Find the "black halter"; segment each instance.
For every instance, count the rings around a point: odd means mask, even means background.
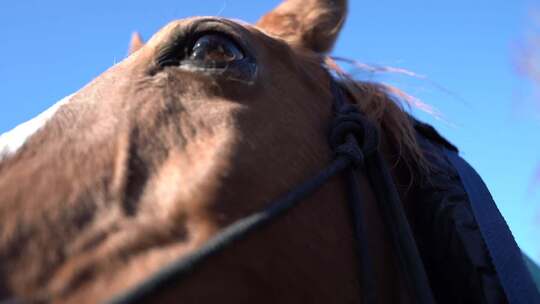
[[[330,128],[330,145],[335,153],[335,158],[329,166],[314,177],[301,184],[292,191],[274,202],[266,209],[243,218],[224,229],[194,253],[179,260],[133,289],[108,302],[112,304],[138,303],[151,300],[161,290],[172,286],[187,277],[199,264],[237,240],[243,238],[248,234],[269,224],[276,218],[296,206],[333,177],[341,173],[346,174],[350,209],[352,214],[356,243],[356,252],[359,258],[358,271],[364,303],[376,303],[375,285],[371,261],[366,244],[360,205],[362,201],[356,173],[361,170],[365,172],[375,193],[379,207],[384,217],[385,224],[390,231],[393,244],[398,255],[399,263],[416,303],[429,304],[434,302],[425,271],[393,181],[378,148],[378,133],[376,127],[372,124],[348,101],[345,92],[332,77],[331,87],[334,98],[334,109],[335,117]]]

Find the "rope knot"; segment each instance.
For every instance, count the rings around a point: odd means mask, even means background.
[[[377,151],[379,142],[377,128],[363,116],[354,105],[347,104],[342,106],[337,113],[331,125],[329,143],[336,155],[342,155],[347,157],[358,167],[362,166],[365,158]]]

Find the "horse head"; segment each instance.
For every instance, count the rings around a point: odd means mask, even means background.
[[[145,44],[136,36],[132,44],[132,54],[55,107],[45,118],[33,123],[22,144],[4,153],[0,168],[0,298],[82,302],[101,301],[134,286],[172,261],[193,252],[224,227],[238,219],[265,207],[268,203],[323,167],[334,156],[327,143],[328,124],[332,117],[331,66],[327,57],[345,20],[347,5],[345,0],[288,0],[266,15],[256,25],[215,17],[195,17],[172,22],[160,30]],[[309,199],[311,207],[301,207],[253,237],[247,239],[205,264],[176,294],[183,302],[224,301],[225,295],[233,302],[333,301],[340,302],[355,300],[359,294],[356,275],[350,268],[355,262],[352,232],[341,179],[335,178]],[[410,166],[421,162],[410,119],[378,84],[343,81],[356,105],[381,130],[382,148],[389,161],[403,160]],[[395,274],[395,267],[384,226],[373,203],[373,195],[366,179],[361,177],[360,184],[366,196],[367,223],[372,229],[368,242],[375,252],[380,291],[389,290],[389,299],[403,293],[403,285]]]

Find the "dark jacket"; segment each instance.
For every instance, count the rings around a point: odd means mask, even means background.
[[[428,160],[433,165],[433,170],[424,178],[417,182],[411,193],[415,200],[412,225],[419,250],[423,260],[437,303],[441,304],[446,303],[452,304],[465,303],[507,303],[505,295],[484,241],[472,211],[470,202],[456,170],[445,156],[444,149],[457,152],[456,148],[439,134],[431,126],[417,121],[415,127],[417,131],[419,143]]]

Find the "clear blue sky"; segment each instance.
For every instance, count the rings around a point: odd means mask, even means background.
[[[520,0],[388,1],[374,1],[352,0],[349,20],[333,54],[369,63],[401,67],[429,77],[429,82],[394,76],[378,76],[373,79],[393,82],[410,93],[437,107],[444,115],[446,123],[414,111],[420,117],[433,124],[462,150],[463,154],[483,176],[522,248],[536,260],[540,262],[540,243],[537,238],[540,228],[540,190],[530,191],[534,169],[540,161],[540,109],[532,107],[527,87],[514,71],[511,60],[516,56],[515,47],[525,30],[526,20],[533,1]],[[61,98],[77,90],[125,56],[131,32],[138,29],[146,39],[171,20],[197,15],[218,15],[239,18],[252,22],[280,1],[213,0],[195,1],[73,1],[1,0],[0,6],[0,132],[4,132],[34,116]],[[452,92],[448,94],[435,83]],[[373,76],[359,74],[363,79]]]

